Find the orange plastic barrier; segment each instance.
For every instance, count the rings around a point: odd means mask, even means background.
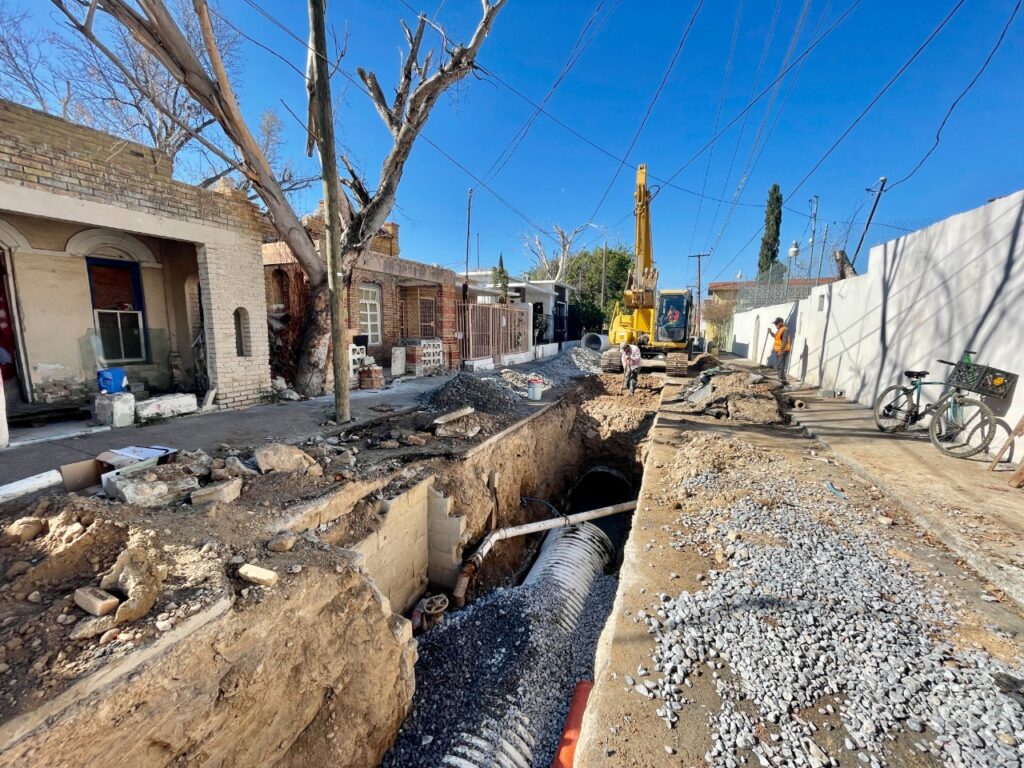
[[[593,684],[589,681],[581,681],[577,685],[571,702],[563,735],[553,763],[552,768],[571,768],[574,764],[575,749],[579,738],[581,725]]]

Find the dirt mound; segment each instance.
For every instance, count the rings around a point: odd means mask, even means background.
[[[506,413],[521,403],[520,398],[500,385],[495,385],[469,374],[460,372],[443,386],[428,396],[427,403],[434,410],[452,410],[468,405],[482,412],[495,414]]]
[[[709,372],[697,379],[679,398],[686,402],[692,412],[711,416],[758,424],[772,424],[781,422],[782,418],[778,402],[772,392],[773,386],[761,376],[749,372],[723,370],[716,373]]]

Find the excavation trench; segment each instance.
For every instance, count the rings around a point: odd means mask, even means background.
[[[574,525],[499,541],[478,564],[465,608],[450,612],[443,623],[419,636],[416,690],[411,710],[382,766],[526,767],[551,764],[576,683],[591,678],[596,642],[611,609],[623,547],[630,530],[632,511],[624,511]],[[495,527],[554,518],[635,501],[640,484],[643,440],[649,427],[655,398],[649,393],[651,412],[626,425],[622,397],[610,396],[618,403],[577,402],[547,415],[574,441],[563,445],[559,476],[547,478],[541,493],[522,482],[516,512],[499,517]],[[531,475],[537,465],[527,450],[515,462],[501,466],[501,473]],[[553,425],[541,421],[519,436],[527,442]],[[474,551],[474,541],[464,549],[467,562]]]

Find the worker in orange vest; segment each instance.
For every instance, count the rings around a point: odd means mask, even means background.
[[[774,320],[775,330],[768,328],[768,334],[774,338],[775,365],[777,370],[780,382],[785,386],[787,383],[786,372],[788,366],[791,349],[791,340],[789,331],[783,318],[779,317]]]

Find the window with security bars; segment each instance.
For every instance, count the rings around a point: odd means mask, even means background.
[[[108,364],[146,361],[145,325],[140,271],[137,263],[89,257],[86,261],[96,332],[99,338],[103,360]]]
[[[361,333],[368,336],[368,344],[373,346],[382,345],[381,294],[381,290],[379,286],[371,284],[361,284],[359,288],[359,321]]]

